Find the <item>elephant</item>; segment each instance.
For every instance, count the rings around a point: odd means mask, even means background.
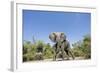
[[[64,52],[66,54],[67,58],[67,60],[69,60],[69,56],[71,56],[73,60],[74,58],[75,60],[74,54],[73,56],[72,52],[70,48],[70,44],[68,40],[66,39],[66,35],[62,32],[54,32],[50,34],[49,37],[50,40],[55,43],[53,46],[54,51],[54,55],[53,60],[57,60],[56,59],[59,54],[59,52],[62,56],[62,60],[64,60]]]

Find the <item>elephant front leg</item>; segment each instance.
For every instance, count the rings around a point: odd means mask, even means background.
[[[64,49],[61,50],[62,54],[62,60],[64,60]]]
[[[54,50],[53,61],[56,61],[57,55],[57,50],[56,49]]]

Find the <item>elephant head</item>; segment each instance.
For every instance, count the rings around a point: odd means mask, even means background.
[[[54,32],[50,34],[49,37],[51,41],[55,43],[64,41],[65,39],[66,41],[66,35],[62,32]]]

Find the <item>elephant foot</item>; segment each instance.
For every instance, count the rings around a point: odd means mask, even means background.
[[[75,58],[72,59],[75,60]]]

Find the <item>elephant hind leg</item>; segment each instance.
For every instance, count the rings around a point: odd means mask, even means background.
[[[70,49],[69,51],[68,51],[74,61],[75,58]]]

